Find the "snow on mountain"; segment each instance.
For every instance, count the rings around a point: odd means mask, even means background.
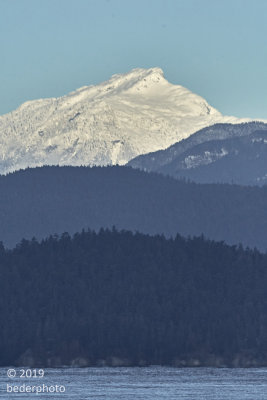
[[[46,165],[93,165],[124,164],[138,155],[163,149],[187,137],[201,128],[218,123],[238,123],[250,120],[224,116],[206,102],[203,98],[178,85],[173,85],[166,80],[160,68],[142,69],[137,68],[128,73],[113,75],[110,80],[95,86],[85,86],[62,97],[36,100],[26,102],[13,112],[0,116],[0,173],[6,173],[22,168]]]
[[[253,122],[238,124],[216,124],[210,127],[203,128],[186,139],[178,142],[166,149],[139,156],[129,161],[129,166],[147,171],[152,171],[166,175],[172,176],[179,179],[183,178],[200,183],[234,183],[244,185],[263,185],[267,183],[267,124],[262,122],[252,121]]]

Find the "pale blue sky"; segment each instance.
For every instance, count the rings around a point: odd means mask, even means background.
[[[1,59],[0,88],[0,114],[11,111],[25,101],[38,98],[60,96],[85,85],[95,84],[107,79],[114,73],[126,72],[136,67],[161,67],[169,81],[182,85],[206,98],[210,104],[225,114],[242,117],[267,118],[267,0],[261,0],[115,0],[0,0],[0,55]]]

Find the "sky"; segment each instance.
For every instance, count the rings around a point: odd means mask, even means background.
[[[127,72],[134,68],[162,67],[167,81],[181,85],[202,96],[214,107],[224,114],[240,117],[261,118],[267,119],[267,0],[50,0],[0,0],[0,115],[13,110],[26,101],[40,98],[61,96],[82,86],[96,84],[108,79],[112,74]]]

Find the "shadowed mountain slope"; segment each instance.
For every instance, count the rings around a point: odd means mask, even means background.
[[[165,150],[160,151],[137,157],[128,163],[131,167],[142,169],[146,171],[154,171],[172,176],[176,178],[186,178],[201,183],[235,183],[245,185],[262,185],[267,183],[267,124],[259,122],[253,122],[249,123],[236,125],[226,124],[219,124],[206,128],[202,129],[183,141],[179,142]]]

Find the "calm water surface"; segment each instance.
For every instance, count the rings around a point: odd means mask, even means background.
[[[0,368],[0,397],[4,399],[46,399],[83,400],[87,399],[106,400],[172,400],[176,399],[205,400],[267,400],[267,369],[237,369],[191,368],[147,367],[149,368],[93,368],[75,369],[71,368],[53,369],[46,369],[44,378],[7,378],[7,368]],[[15,387],[35,386],[55,389],[56,385],[60,385],[62,391],[65,387],[65,393],[7,393],[7,384],[9,389]],[[16,367],[16,375],[20,374],[20,370]]]

